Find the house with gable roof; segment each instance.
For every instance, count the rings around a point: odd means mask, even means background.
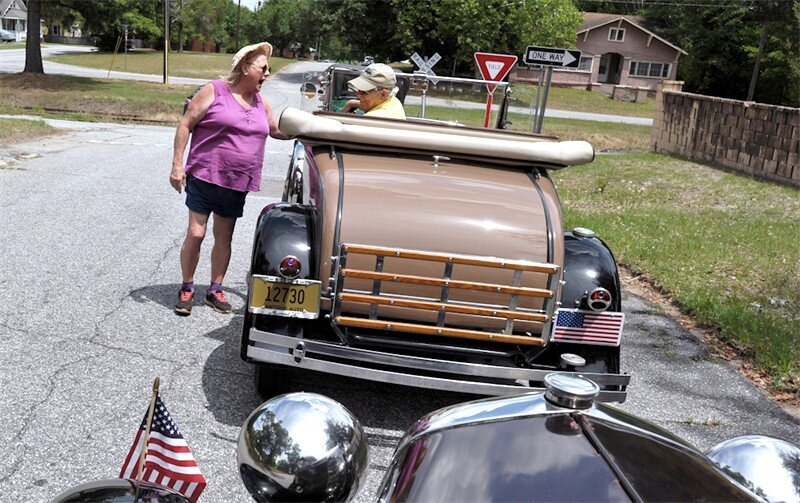
[[[11,32],[15,34],[17,41],[23,40],[25,36],[27,28],[27,8],[25,4],[22,0],[0,0],[0,28]]]
[[[654,32],[654,28],[645,17],[637,16],[584,12],[584,21],[578,28],[576,34],[576,47],[583,53],[577,69],[554,69],[551,84],[555,85],[602,91],[615,96],[622,90],[654,93],[660,80],[675,80],[679,58],[687,52]],[[535,82],[541,73],[538,68],[528,68],[523,64],[511,78],[516,81]]]

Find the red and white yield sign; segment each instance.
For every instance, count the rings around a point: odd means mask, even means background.
[[[517,60],[517,56],[513,55],[475,52],[474,57],[480,72],[484,80],[501,82],[508,74],[513,67]],[[490,117],[493,98],[493,93],[497,85],[487,84],[488,95],[485,116],[484,127],[488,127]]]
[[[508,74],[518,59],[515,55],[475,52],[474,57],[484,81],[485,80],[501,82]],[[495,85],[487,84],[487,89],[490,93],[494,91],[496,87]]]

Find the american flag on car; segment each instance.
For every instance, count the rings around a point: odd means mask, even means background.
[[[553,327],[551,340],[555,342],[588,344],[592,345],[615,346],[620,346],[625,314],[617,312],[598,312],[573,309],[558,309]]]
[[[180,493],[192,502],[196,502],[207,485],[206,479],[201,473],[185,439],[181,434],[160,396],[157,396],[151,429],[147,442],[144,466],[142,472],[142,480],[166,486]],[[148,414],[146,413],[124,462],[119,478],[136,479],[139,474],[139,461],[145,438]]]

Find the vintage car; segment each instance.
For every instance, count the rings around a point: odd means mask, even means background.
[[[544,376],[555,370],[577,371],[601,385],[600,400],[624,402],[629,376],[620,372],[620,346],[623,323],[618,272],[611,250],[589,229],[564,230],[560,203],[548,171],[591,162],[595,154],[590,143],[416,118],[405,121],[326,111],[344,97],[336,66],[323,78],[323,110],[312,113],[289,107],[280,116],[280,130],[297,141],[287,175],[283,201],[265,206],[256,225],[240,357],[254,364],[257,389],[266,398],[292,389],[291,372],[323,372],[404,385],[494,395],[541,389]],[[408,81],[407,103],[421,76],[399,74]],[[503,126],[505,103],[499,104],[498,125]],[[351,69],[342,70],[344,76],[358,75]],[[482,87],[484,81],[466,81]]]
[[[601,389],[595,383],[572,373],[551,373],[544,377],[546,392],[491,398],[446,407],[420,418],[399,442],[374,499],[381,502],[650,501],[742,501],[800,502],[800,447],[780,439],[756,435],[732,438],[715,446],[705,455],[669,432],[642,419],[595,401]],[[244,422],[237,441],[237,460],[240,478],[256,502],[312,502],[353,501],[364,486],[370,457],[364,427],[344,406],[322,395],[301,392],[278,396],[257,407]],[[55,498],[52,503],[153,501],[183,503],[189,501],[168,488],[147,483],[137,495],[135,481],[117,479],[92,482],[74,487]]]

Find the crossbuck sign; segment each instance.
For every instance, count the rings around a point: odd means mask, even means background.
[[[426,74],[435,78],[436,74],[432,69],[433,66],[440,61],[441,57],[438,52],[426,60],[423,59],[419,54],[415,52],[410,58],[419,68],[418,72]],[[436,79],[429,79],[435,84],[436,84]]]

